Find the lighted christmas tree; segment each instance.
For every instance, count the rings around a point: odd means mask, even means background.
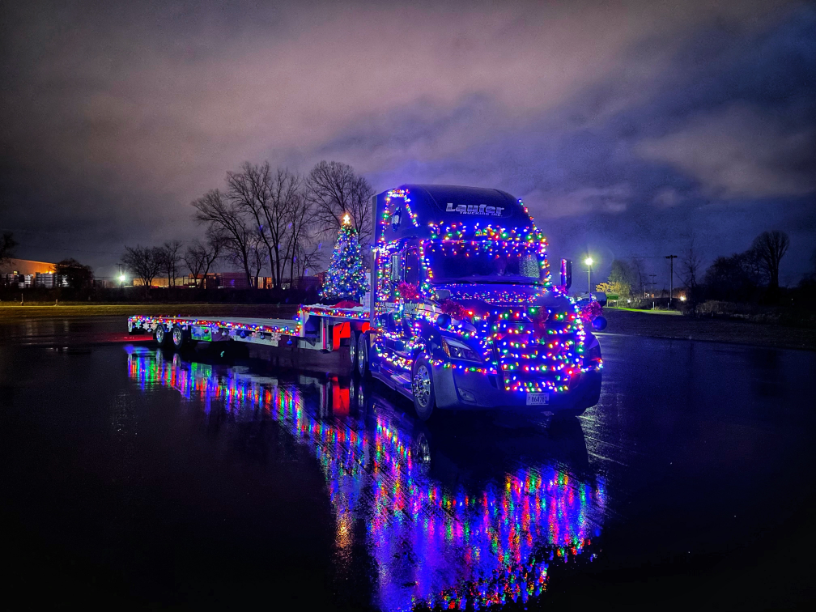
[[[362,254],[357,231],[351,224],[349,215],[347,213],[343,219],[343,224],[340,229],[337,242],[333,251],[330,264],[320,294],[321,298],[326,301],[341,300],[348,300],[360,303],[367,289],[367,280],[362,261]]]

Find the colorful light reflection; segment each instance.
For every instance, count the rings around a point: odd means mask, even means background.
[[[450,609],[484,609],[511,602],[524,602],[545,592],[552,566],[593,559],[592,542],[600,533],[605,505],[605,482],[599,477],[583,483],[554,462],[521,468],[474,490],[464,485],[448,486],[431,476],[428,469],[429,449],[423,434],[412,430],[412,418],[381,398],[364,398],[367,387],[351,388],[352,403],[365,409],[349,417],[347,388],[334,379],[302,378],[299,385],[284,385],[275,377],[253,375],[245,368],[189,363],[175,355],[169,361],[161,351],[140,351],[129,355],[129,375],[143,389],[158,386],[173,387],[190,401],[198,401],[208,414],[215,404],[240,422],[271,418],[313,453],[323,470],[336,519],[336,546],[339,566],[347,563],[355,535],[354,521],[365,523],[365,546],[377,567],[375,604],[385,610],[409,610],[422,606]],[[315,385],[317,393],[304,392],[306,379]],[[344,398],[342,410],[331,410],[338,397]]]

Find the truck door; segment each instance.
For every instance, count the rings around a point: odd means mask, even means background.
[[[408,344],[412,337],[413,309],[414,301],[408,302],[397,291],[397,301],[402,308],[391,312],[386,325],[391,333],[389,338],[385,340],[383,349],[390,356],[389,362],[395,364],[404,363],[404,359],[411,357]],[[399,255],[399,263],[395,266],[392,262],[392,270],[398,270],[396,285],[403,283],[413,286],[418,291],[421,280],[421,272],[418,246],[408,245]]]
[[[421,273],[418,248],[415,246],[410,246],[405,253],[405,260],[403,272],[404,282],[415,287],[418,292],[421,279]]]
[[[419,251],[417,246],[408,246],[404,254],[403,273],[403,281],[406,285],[410,285],[418,295],[421,282],[421,269]],[[403,313],[402,326],[403,336],[406,340],[410,340],[413,335],[413,324],[415,316],[415,307],[419,300],[415,299],[407,300],[403,299]]]

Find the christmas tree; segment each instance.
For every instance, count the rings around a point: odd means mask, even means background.
[[[357,230],[350,224],[350,218],[347,213],[343,219],[343,224],[340,229],[337,242],[333,251],[331,261],[321,291],[320,295],[323,300],[348,300],[360,302],[367,289],[367,278],[363,268],[361,248],[359,243]]]

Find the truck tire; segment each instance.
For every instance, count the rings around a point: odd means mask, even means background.
[[[427,421],[430,417],[435,406],[435,397],[433,381],[433,372],[429,362],[425,355],[420,355],[415,361],[412,372],[412,392],[416,414],[423,421]]]
[[[360,334],[356,331],[352,329],[349,341],[349,346],[348,348],[350,361],[352,372],[355,372],[357,367],[358,351],[358,337]]]
[[[357,362],[356,373],[362,378],[366,377],[369,373],[369,335],[366,333],[359,333],[357,341]]]
[[[188,344],[189,340],[189,332],[184,330],[178,325],[174,325],[171,329],[171,333],[170,334],[172,343],[174,348],[178,350],[182,349]]]
[[[164,324],[158,324],[154,332],[154,336],[157,343],[161,346],[165,346],[169,345],[170,341],[170,335],[165,329]]]

